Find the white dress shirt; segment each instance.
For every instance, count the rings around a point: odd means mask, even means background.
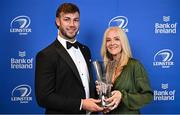
[[[78,71],[83,85],[85,90],[86,95],[86,99],[87,98],[91,97],[88,95],[90,95],[89,92],[89,74],[86,62],[82,53],[79,47],[77,48],[79,49],[77,49],[73,47],[72,46],[69,50],[68,48],[67,50],[66,43],[67,40],[58,35],[58,40],[63,46],[69,54],[71,57],[76,66]],[[73,41],[76,42],[76,41],[77,40]],[[68,42],[70,42],[69,40]]]

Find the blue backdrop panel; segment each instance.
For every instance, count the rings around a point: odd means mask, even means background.
[[[104,31],[109,26],[118,26],[123,28],[127,33],[132,51],[134,57],[142,62],[147,70],[154,94],[154,101],[141,109],[141,113],[156,114],[165,114],[180,113],[180,99],[178,98],[180,95],[180,88],[178,84],[180,80],[179,75],[180,61],[179,63],[180,56],[178,52],[180,49],[178,46],[180,42],[179,21],[180,21],[179,6],[180,2],[177,0],[155,0],[147,1],[141,0],[137,1],[127,0],[90,0],[86,1],[80,0],[45,0],[47,1],[39,0],[24,0],[12,1],[8,0],[4,1],[2,0],[0,3],[1,10],[0,15],[1,15],[0,22],[1,27],[0,32],[0,54],[1,52],[0,61],[0,108],[0,114],[4,113],[8,114],[13,113],[44,113],[44,109],[39,107],[35,99],[34,90],[35,55],[39,51],[55,40],[57,35],[57,29],[55,25],[55,13],[58,6],[64,2],[72,2],[79,6],[81,13],[81,20],[80,18],[81,25],[79,34],[77,35],[77,39],[88,46],[91,51],[93,60],[97,59],[101,61],[100,50]]]

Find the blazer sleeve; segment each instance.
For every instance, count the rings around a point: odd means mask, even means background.
[[[128,92],[124,90],[121,91],[123,95],[122,100],[123,102],[126,106],[127,107],[132,110],[136,110],[141,108],[146,104],[147,104],[152,101],[153,97],[153,94],[151,90],[149,81],[147,77],[147,74],[142,64],[138,62],[135,62],[132,70],[133,72],[133,76],[132,74],[133,79],[132,83],[134,83],[134,91],[132,92]]]
[[[43,52],[41,52],[37,54],[36,59],[35,79],[35,92],[37,103],[42,107],[51,109],[59,111],[64,110],[68,111],[72,111],[75,113],[79,111],[80,103],[81,103],[81,99],[76,99],[65,97],[62,95],[57,95],[55,92],[55,85],[56,63],[57,65],[56,60],[57,59],[54,55],[45,53]]]

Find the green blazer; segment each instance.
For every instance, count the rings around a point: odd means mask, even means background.
[[[153,94],[151,90],[149,81],[147,75],[147,74],[142,64],[136,60],[131,58],[130,58],[127,64],[123,69],[122,72],[115,81],[113,85],[112,91],[115,90],[119,90],[122,94],[122,99],[118,107],[109,113],[114,114],[140,114],[140,112],[139,110],[146,104],[147,104],[152,101],[153,97]]]

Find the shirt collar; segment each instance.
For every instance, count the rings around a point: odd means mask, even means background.
[[[65,49],[67,49],[66,45],[66,41],[67,41],[71,43],[75,43],[77,41],[76,38],[74,42],[72,42],[67,40],[63,38],[58,34],[58,38],[57,36],[58,41],[62,44]]]

